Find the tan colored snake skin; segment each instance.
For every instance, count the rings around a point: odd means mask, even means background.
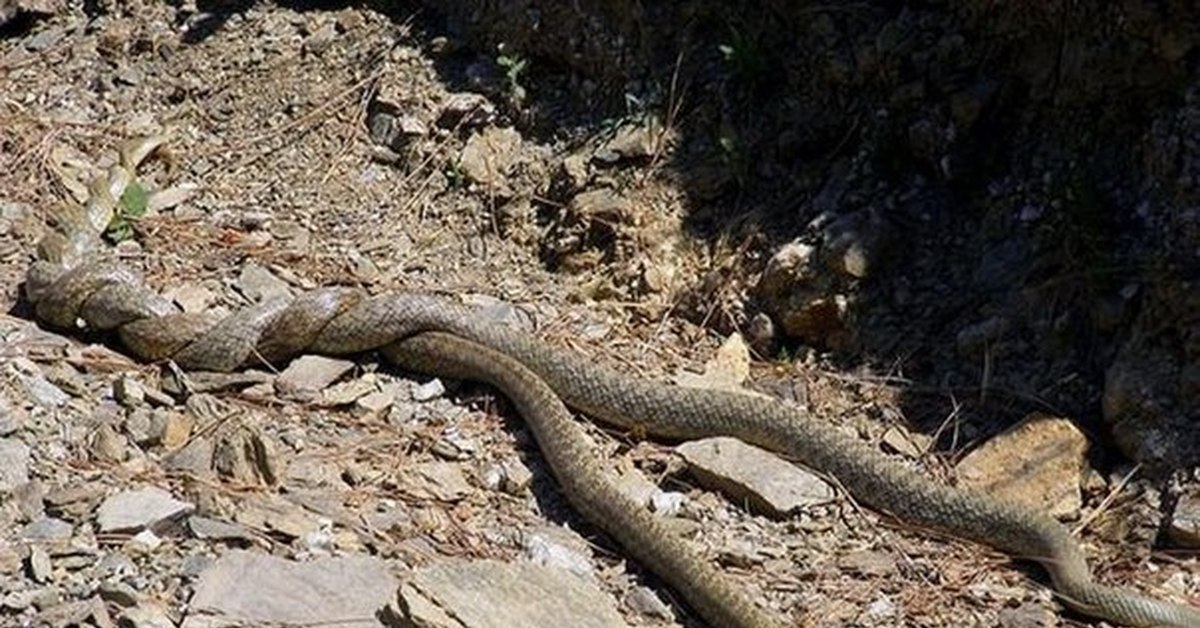
[[[570,420],[562,402],[606,422],[673,439],[726,434],[783,453],[836,478],[855,498],[907,521],[995,547],[1019,558],[1036,561],[1046,569],[1062,602],[1082,613],[1132,626],[1200,626],[1200,611],[1095,583],[1080,547],[1062,526],[1042,514],[979,494],[940,485],[911,471],[863,443],[811,419],[785,403],[721,391],[689,389],[642,381],[548,346],[524,334],[480,320],[473,311],[436,296],[404,294],[370,296],[352,289],[320,289],[292,299],[261,304],[219,320],[209,316],[178,313],[173,305],[144,287],[131,270],[100,258],[99,234],[111,215],[112,202],[136,165],[163,139],[153,138],[130,146],[86,212],[63,218],[58,229],[39,245],[39,259],[27,274],[26,293],[39,320],[53,327],[115,330],[129,351],[147,360],[172,359],[185,369],[232,370],[264,359],[276,365],[300,353],[347,354],[378,349],[412,370],[485,381],[499,388],[528,420],[546,458],[572,504],[675,589],[713,626],[766,626],[782,624],[747,599],[656,520],[621,496],[604,477],[599,465],[589,460],[582,430]]]

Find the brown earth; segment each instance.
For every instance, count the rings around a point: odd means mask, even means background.
[[[758,387],[805,403],[816,415],[875,439],[894,423],[939,436],[942,449],[920,461],[938,477],[968,449],[1037,409],[1073,418],[1094,438],[1085,532],[1103,580],[1195,597],[1200,586],[1197,563],[1159,537],[1176,496],[1198,486],[1200,359],[1200,131],[1197,16],[1190,3],[1113,2],[1094,12],[1069,3],[955,3],[952,8],[778,3],[527,3],[430,2],[424,10],[392,5],[73,5],[47,18],[20,17],[0,27],[0,269],[8,330],[27,317],[18,288],[42,228],[126,138],[169,128],[173,166],[147,175],[149,188],[197,187],[184,202],[138,222],[122,250],[158,287],[202,289],[216,307],[244,304],[243,268],[256,262],[295,286],[342,284],[490,295],[530,312],[543,338],[654,377],[697,368],[733,330],[747,334],[756,350]],[[635,467],[692,497],[701,521],[697,544],[720,558],[749,543],[760,557],[728,571],[802,625],[1047,625],[1056,606],[1037,578],[976,547],[910,533],[846,501],[784,522],[752,515],[694,487],[666,448],[594,429],[615,466]],[[620,601],[644,583],[669,602],[672,596],[564,507],[539,469],[532,501],[479,490],[453,507],[411,493],[393,469],[436,459],[446,420],[407,432],[337,409],[226,394],[222,414],[281,443],[301,432],[314,456],[356,480],[330,493],[348,509],[366,511],[398,494],[420,516],[356,550],[388,558],[402,571],[445,556],[514,558],[520,548],[495,531],[565,522],[595,542],[601,582]],[[209,486],[160,470],[155,449],[115,462],[97,460],[93,435],[102,423],[125,424],[109,389],[122,373],[157,382],[157,369],[89,359],[66,364],[52,351],[38,361],[75,385],[77,403],[26,428],[37,453],[31,473],[48,488],[87,481],[111,489],[152,481],[176,488],[217,515],[230,515],[239,498],[279,492],[262,478],[226,477]],[[537,459],[528,438],[489,397],[466,387],[455,429],[478,446],[463,464],[473,478],[491,463]],[[185,557],[219,550],[192,538],[141,562],[145,590],[180,609],[191,590],[171,580]],[[12,530],[30,516],[0,503],[0,530]],[[85,600],[94,589],[82,571],[61,596]],[[266,549],[293,556],[297,541],[275,536]],[[780,257],[797,240],[807,251],[796,265]],[[456,521],[453,532],[430,530],[425,516]],[[1132,484],[1119,484],[1132,460],[1142,463]],[[657,622],[622,605],[631,624]],[[368,361],[356,375],[387,370]]]

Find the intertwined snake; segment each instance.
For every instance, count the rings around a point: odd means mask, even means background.
[[[228,316],[180,312],[172,303],[147,288],[134,271],[105,257],[100,235],[111,220],[115,203],[137,166],[166,139],[156,136],[135,141],[122,149],[122,162],[95,186],[88,206],[60,217],[57,228],[39,243],[38,258],[27,272],[26,294],[40,322],[60,329],[114,330],[128,351],[145,360],[172,360],[185,369],[228,371],[263,361],[277,365],[301,353],[346,354],[375,350],[412,371],[489,382],[510,398],[531,429],[566,497],[585,517],[612,536],[636,559],[664,580],[712,625],[754,628],[786,624],[748,598],[657,519],[618,490],[590,454],[582,428],[571,419],[565,404],[603,421],[673,440],[725,434],[779,452],[833,477],[854,497],[902,520],[995,547],[1014,556],[1040,563],[1048,571],[1059,599],[1082,614],[1135,626],[1200,626],[1200,611],[1095,583],[1080,546],[1061,525],[1041,513],[974,492],[940,485],[910,470],[862,442],[814,420],[783,402],[723,391],[682,388],[640,380],[551,347],[519,331],[483,320],[475,311],[442,297],[400,293],[375,296],[350,288],[317,289],[294,298],[267,301]]]

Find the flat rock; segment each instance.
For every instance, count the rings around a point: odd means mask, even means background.
[[[248,263],[244,267],[237,281],[237,285],[243,295],[254,302],[263,302],[274,298],[290,296],[291,292],[287,283],[265,268],[256,264]]]
[[[958,478],[963,485],[999,497],[1024,504],[1052,516],[1061,518],[1075,516],[1082,505],[1081,484],[1088,441],[1081,431],[1068,419],[1034,413],[1016,425],[991,439],[963,458],[957,466]]]
[[[275,380],[276,391],[282,396],[301,396],[312,395],[326,388],[354,368],[355,362],[314,355],[305,355],[293,361]]]
[[[538,566],[526,563],[505,563],[494,561],[459,562],[453,561],[419,569],[401,586],[398,597],[403,618],[411,624],[431,628],[508,628],[514,626],[570,626],[574,628],[605,628],[626,626],[615,608],[614,600],[597,588],[594,583],[557,568]]]
[[[97,512],[97,521],[100,532],[143,530],[192,511],[195,507],[189,503],[177,500],[165,490],[155,487],[147,487],[140,489],[121,492],[111,496],[102,503]]]
[[[1200,492],[1192,492],[1182,496],[1178,501],[1168,527],[1168,533],[1173,541],[1182,547],[1200,548]]]
[[[28,472],[28,467],[30,460],[30,452],[28,446],[18,440],[11,438],[0,438],[0,492],[9,492],[29,481]]]
[[[765,450],[728,437],[718,437],[687,442],[677,447],[676,451],[684,458],[692,472],[702,484],[727,494],[735,502],[746,502],[753,509],[773,517],[783,517],[798,509],[831,501],[835,496],[833,489],[820,478],[784,460]]]
[[[383,626],[375,615],[392,600],[397,584],[382,561],[360,556],[320,559],[302,563],[250,552],[234,551],[220,558],[201,574],[191,601],[189,613],[182,623],[182,628],[231,628],[235,626],[262,625],[322,626],[328,628],[363,628]]]

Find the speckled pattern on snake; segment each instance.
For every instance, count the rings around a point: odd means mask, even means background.
[[[776,451],[834,478],[856,499],[911,523],[995,547],[1015,557],[1036,561],[1048,572],[1059,600],[1082,614],[1132,626],[1200,626],[1200,610],[1103,585],[1094,580],[1081,547],[1059,523],[1031,509],[937,483],[782,402],[724,391],[682,388],[633,378],[568,352],[557,350],[522,332],[481,320],[477,313],[446,298],[415,294],[370,295],[350,288],[319,289],[294,298],[269,301],[225,317],[179,312],[175,306],[143,285],[135,271],[105,259],[100,234],[111,218],[113,203],[139,163],[164,140],[156,137],[132,143],[122,151],[122,161],[97,188],[88,207],[60,218],[58,228],[39,243],[38,259],[27,273],[26,294],[40,322],[55,328],[114,330],[128,351],[145,360],[172,360],[185,369],[229,371],[264,360],[276,365],[304,352],[338,355],[377,350],[410,370],[489,382],[511,399],[532,430],[566,497],[583,515],[618,541],[627,552],[673,587],[694,610],[713,626],[763,627],[789,623],[762,608],[650,514],[622,495],[588,452],[586,437],[567,412],[566,405],[608,423],[673,440],[725,434]]]

